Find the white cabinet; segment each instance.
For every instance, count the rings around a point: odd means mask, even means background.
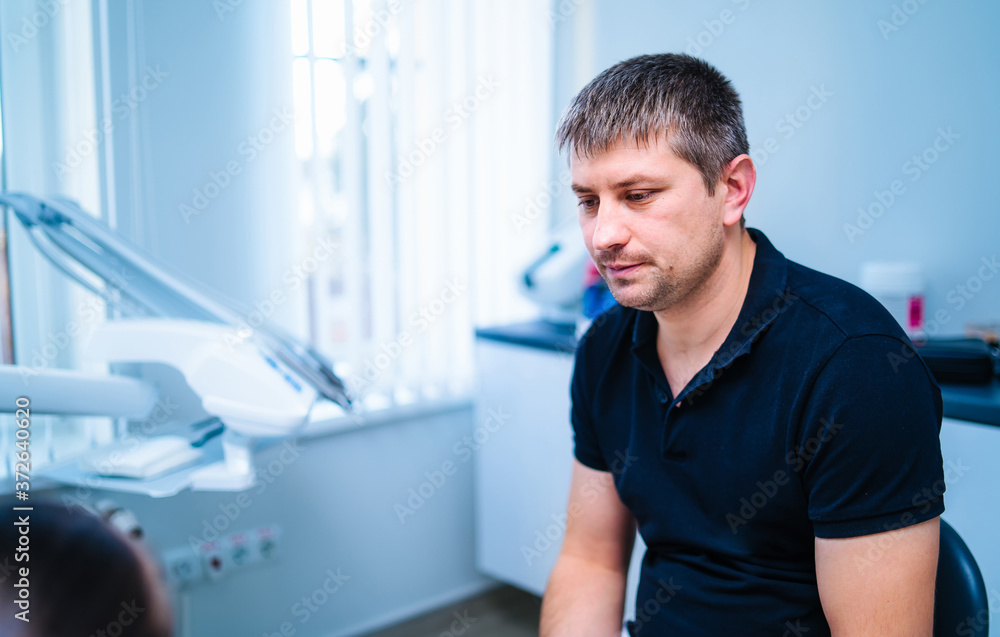
[[[542,595],[562,543],[573,456],[569,387],[574,362],[573,353],[481,339],[477,340],[477,358],[480,382],[475,429],[495,429],[477,450],[476,493],[477,565],[483,573],[538,595]],[[638,570],[645,547],[637,537],[626,602],[626,616],[633,617]],[[503,424],[497,427],[498,416],[503,417]]]
[[[572,463],[572,432],[569,420],[569,386],[573,365],[572,354],[480,339],[477,343],[477,361],[481,385],[477,402],[476,429],[489,421],[490,411],[507,416],[501,428],[477,451],[476,484],[477,565],[484,573],[538,595],[542,593],[561,546]]]
[[[942,425],[941,438],[946,483],[944,519],[956,529],[971,550],[983,574],[988,592],[991,618],[1000,610],[1000,543],[997,530],[1000,525],[1000,427],[945,418]]]

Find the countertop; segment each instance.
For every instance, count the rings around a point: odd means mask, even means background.
[[[575,324],[557,324],[544,321],[534,321],[509,325],[477,329],[476,334],[479,338],[557,352],[574,352],[576,348]],[[989,385],[963,385],[941,384],[945,417],[1000,426],[1000,380],[994,378]]]

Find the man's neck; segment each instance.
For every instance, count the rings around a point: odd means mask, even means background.
[[[658,322],[657,349],[675,396],[697,371],[703,367],[722,344],[738,317],[747,293],[756,249],[756,245],[744,229],[740,229],[738,238],[727,245],[718,268],[696,294],[679,306],[654,313]]]

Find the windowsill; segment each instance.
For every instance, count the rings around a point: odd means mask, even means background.
[[[341,408],[331,402],[323,402],[316,405],[306,426],[296,437],[306,440],[320,438],[336,434],[356,431],[367,428],[401,421],[427,417],[472,408],[474,400],[471,394],[423,401],[402,405],[394,405],[361,413],[345,414]]]
[[[333,403],[324,401],[315,406],[305,427],[289,437],[306,441],[344,433],[356,432],[367,428],[434,416],[472,408],[473,400],[472,395],[465,395],[390,406],[361,413],[345,415],[342,409]],[[63,486],[140,493],[154,497],[169,497],[189,488],[191,474],[199,469],[222,459],[221,440],[217,437],[209,441],[203,448],[205,455],[198,463],[168,474],[145,480],[97,476],[80,470],[75,459],[62,462],[39,471],[35,485],[37,489]],[[268,438],[260,441],[257,447],[258,452],[278,442],[283,438]],[[0,489],[0,493],[9,493],[9,489]]]

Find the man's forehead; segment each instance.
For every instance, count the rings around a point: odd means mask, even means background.
[[[588,190],[597,185],[605,185],[609,184],[626,186],[643,179],[664,178],[663,169],[668,166],[679,167],[679,162],[686,163],[666,143],[643,145],[619,143],[607,150],[585,156],[574,153],[570,154],[570,170],[574,191]]]

